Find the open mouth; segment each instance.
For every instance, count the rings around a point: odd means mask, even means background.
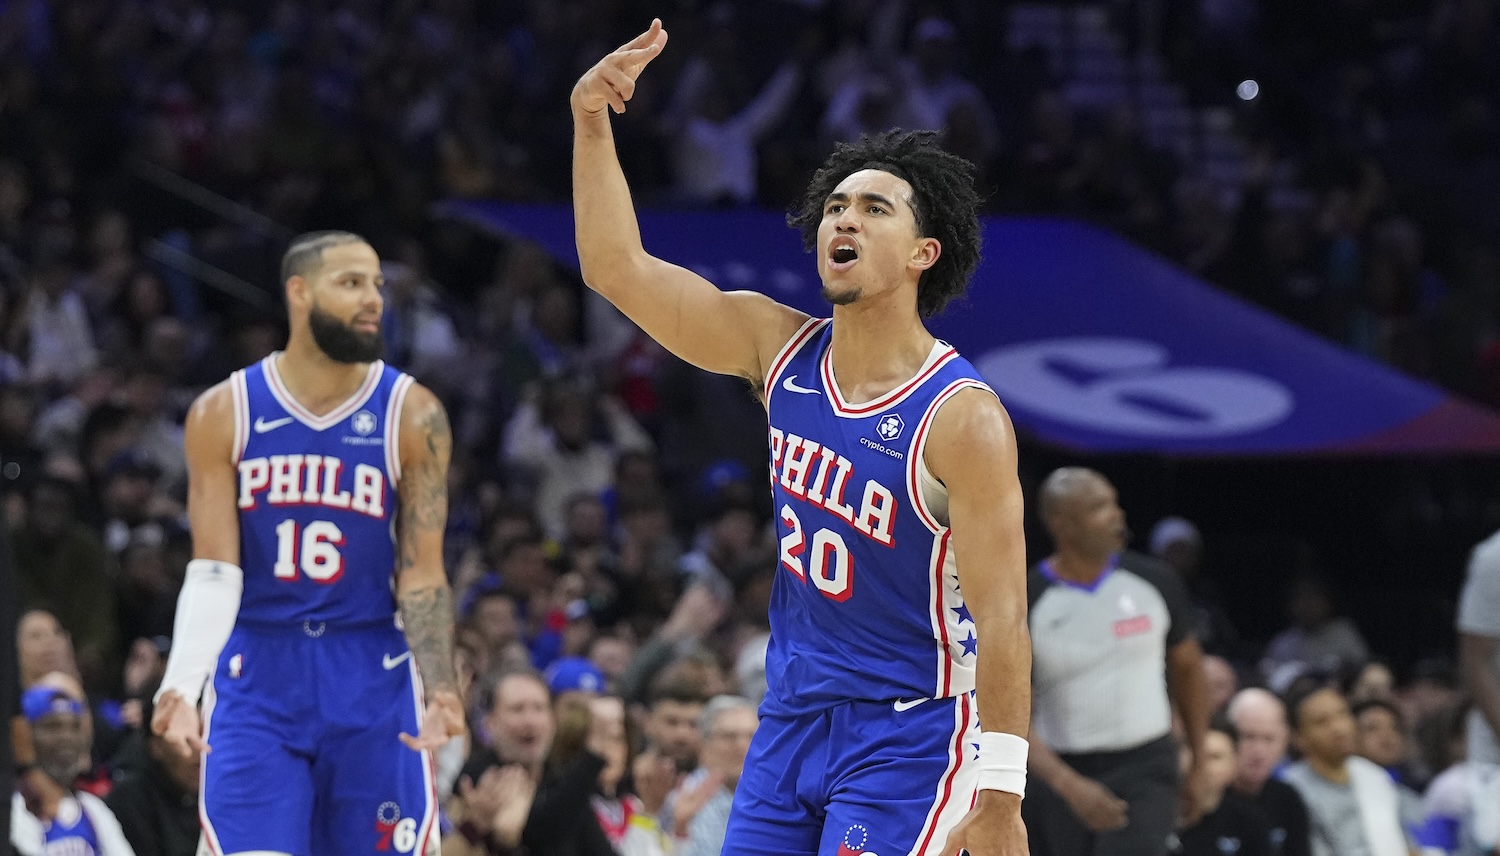
[[[848,270],[856,263],[859,257],[858,248],[852,238],[840,237],[834,239],[829,246],[829,269],[836,271]]]

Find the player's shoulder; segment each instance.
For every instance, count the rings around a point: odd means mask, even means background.
[[[405,382],[399,418],[404,426],[424,423],[439,415],[446,420],[446,410],[440,398],[429,388],[413,379]],[[403,374],[403,379],[411,376]]]
[[[194,422],[213,422],[217,420],[231,420],[236,419],[235,389],[236,378],[232,375],[200,393],[194,400],[189,409],[186,425],[191,428]],[[232,425],[233,421],[229,421],[224,424]]]

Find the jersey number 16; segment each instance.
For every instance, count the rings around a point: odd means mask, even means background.
[[[300,527],[295,519],[287,519],[277,526],[277,557],[274,567],[274,578],[294,581],[298,576],[298,569],[310,579],[318,583],[329,584],[337,581],[344,573],[344,560],[340,549],[345,543],[344,535],[336,524],[325,520],[312,521]]]

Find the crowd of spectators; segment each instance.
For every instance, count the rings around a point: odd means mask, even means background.
[[[130,808],[125,833],[138,842],[140,816],[187,817],[193,781],[139,731],[169,643],[176,592],[187,557],[181,419],[198,391],[272,351],[284,336],[274,272],[287,235],[308,228],[348,228],[367,235],[386,260],[387,356],[440,394],[456,425],[447,558],[460,603],[459,661],[469,680],[474,753],[449,759],[447,837],[454,849],[653,853],[655,847],[709,853],[764,684],[765,609],[775,565],[763,502],[763,415],[740,383],[699,373],[670,358],[534,246],[493,239],[431,214],[448,197],[563,202],[569,195],[567,89],[588,64],[660,14],[674,35],[615,128],[637,198],[661,206],[786,206],[834,142],[892,125],[930,128],[977,165],[990,212],[1076,216],[1100,223],[1344,345],[1500,406],[1500,12],[1486,0],[1104,2],[1135,51],[1157,51],[1197,103],[1230,105],[1253,154],[1237,187],[1210,183],[1179,155],[1147,145],[1133,104],[1090,113],[1065,97],[1066,73],[1039,48],[1007,43],[1008,5],[968,0],[764,0],[760,3],[342,0],[272,3],[188,0],[9,0],[0,6],[0,501],[28,614],[18,634],[25,687],[59,685],[34,698],[39,714],[78,700],[94,746],[84,785]],[[1290,603],[1294,626],[1260,649],[1271,628],[1241,626],[1192,558],[1177,564],[1196,594],[1217,687],[1266,682],[1278,691],[1347,672],[1354,688],[1378,683],[1408,748],[1378,750],[1420,785],[1452,763],[1452,670],[1426,663],[1395,689],[1352,624],[1332,617],[1328,588],[1306,580]],[[1197,538],[1175,523],[1156,551],[1165,556]],[[180,852],[163,826],[140,852]],[[1235,101],[1236,82],[1260,79],[1259,99]],[[529,816],[571,843],[548,850]],[[600,829],[565,824],[589,804]],[[224,284],[239,278],[260,291],[233,297]]]

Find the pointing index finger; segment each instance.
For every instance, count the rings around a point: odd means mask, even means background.
[[[616,50],[619,52],[642,48],[654,42],[658,33],[662,32],[662,21],[658,18],[653,18],[650,28],[621,46]]]

